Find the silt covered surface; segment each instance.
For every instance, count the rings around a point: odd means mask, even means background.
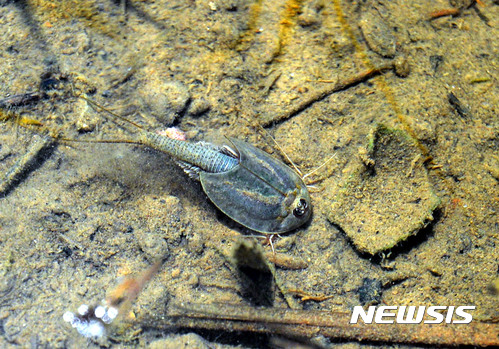
[[[287,294],[261,289],[273,307],[349,311],[356,305],[476,305],[475,321],[497,321],[498,189],[498,7],[492,0],[470,6],[431,1],[350,2],[338,1],[125,1],[125,13],[118,1],[0,1],[1,60],[0,98],[41,90],[44,98],[21,105],[5,105],[1,112],[10,117],[0,128],[0,180],[4,180],[20,160],[37,152],[38,134],[47,130],[77,140],[126,139],[131,128],[95,110],[74,95],[80,93],[152,131],[174,125],[187,133],[188,139],[223,143],[226,136],[240,138],[280,158],[280,153],[255,124],[262,124],[303,173],[308,173],[335,154],[333,160],[309,177],[314,214],[309,223],[273,242],[277,253],[287,257],[287,265],[276,267],[275,278]],[[160,318],[167,301],[252,305],[241,276],[233,266],[233,252],[249,232],[232,221],[212,205],[197,182],[191,180],[167,155],[135,145],[61,142],[40,154],[0,198],[0,347],[98,347],[174,347],[186,342],[193,347],[221,346],[263,347],[270,344],[268,337],[212,331],[186,335],[141,326],[141,318]],[[99,302],[121,277],[142,271],[163,255],[167,262],[131,307],[132,322],[102,343],[85,340],[61,318],[65,311],[75,311],[81,303]],[[410,68],[398,76],[392,70],[314,99],[325,88],[375,67],[389,65],[398,58]],[[379,207],[379,215],[396,217],[414,197],[421,209],[403,212],[404,221],[384,219],[384,231],[376,228],[380,220],[364,211],[366,207]],[[392,228],[396,238],[377,247],[362,241]],[[460,15],[429,19],[430,12],[461,5]],[[395,138],[372,137],[381,123],[394,132]],[[363,221],[364,228],[359,241],[352,224]],[[38,120],[44,127],[24,128],[28,120]],[[270,246],[262,245],[266,255],[272,256]],[[345,341],[337,346],[363,346]],[[368,187],[369,197],[357,193]]]

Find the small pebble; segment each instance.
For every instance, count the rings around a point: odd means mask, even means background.
[[[369,47],[375,52],[384,57],[393,58],[396,53],[396,37],[395,37],[392,29],[378,13],[377,11],[373,10],[364,13],[359,23],[360,28],[365,39]]]
[[[193,100],[188,109],[188,113],[193,116],[198,116],[208,111],[211,107],[210,103],[205,99],[202,97]]]
[[[157,120],[165,125],[172,125],[179,116],[185,109],[190,98],[190,94],[186,86],[180,82],[174,81],[165,82],[157,79],[153,79],[145,82],[144,87],[138,91],[140,97],[143,102],[145,107]]]
[[[410,66],[406,57],[402,56],[400,56],[395,59],[394,64],[395,72],[397,76],[402,77],[407,77],[410,73]]]
[[[95,126],[94,124],[89,123],[84,120],[80,119],[79,118],[76,124],[76,128],[79,133],[86,133],[91,132],[94,130]]]
[[[306,7],[303,11],[298,17],[298,23],[303,27],[311,27],[320,25],[321,21],[321,19],[319,13],[315,10],[309,7]]]

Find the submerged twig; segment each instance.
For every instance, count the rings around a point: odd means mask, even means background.
[[[5,98],[0,99],[0,108],[10,109],[11,108],[25,106],[30,104],[35,103],[44,98],[46,94],[40,91],[34,91],[36,92],[31,92],[20,94],[13,95]]]
[[[461,10],[457,8],[445,8],[447,9],[442,9],[431,12],[428,15],[429,20],[433,20],[439,18],[447,16],[457,16],[461,14]]]
[[[350,323],[350,312],[283,309],[269,308],[256,308],[237,305],[179,303],[181,304],[170,304],[166,314],[154,319],[142,319],[143,325],[159,328],[170,328],[174,327],[199,328],[224,331],[241,331],[265,333],[290,337],[300,337],[309,339],[319,336],[347,340],[438,345],[459,345],[488,346],[499,345],[499,324],[475,322],[467,324],[380,324]]]
[[[55,145],[56,141],[55,139],[48,136],[41,136],[35,135],[31,144],[24,155],[21,156],[18,160],[5,174],[0,180],[0,197],[6,196],[28,173],[32,171],[41,160],[40,158]]]
[[[294,105],[280,115],[269,120],[264,120],[261,125],[265,127],[269,126],[275,123],[281,122],[292,117],[309,107],[314,103],[322,100],[332,94],[349,88],[387,71],[393,69],[394,65],[392,64],[388,64],[381,67],[369,69],[342,81],[336,82],[333,86],[329,86],[323,89],[318,91],[301,102]]]

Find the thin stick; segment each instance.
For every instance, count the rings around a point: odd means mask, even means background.
[[[16,107],[25,106],[29,104],[33,104],[45,97],[45,93],[38,91],[31,92],[20,94],[14,95],[1,99],[0,100],[0,108],[4,108],[8,109]]]
[[[467,324],[366,324],[361,321],[357,324],[350,324],[350,312],[332,311],[300,310],[246,307],[241,305],[181,303],[169,305],[166,316],[142,320],[144,325],[159,328],[185,327],[190,328],[200,328],[224,331],[242,331],[275,334],[291,337],[313,338],[321,335],[326,337],[346,340],[420,344],[449,346],[454,345],[489,346],[499,345],[499,324],[475,322]]]
[[[44,154],[47,155],[47,151],[56,144],[55,140],[47,136],[34,136],[32,142],[27,150],[9,170],[5,174],[0,180],[0,197],[6,196],[15,186],[21,182],[23,178],[32,171],[43,161],[42,158]]]
[[[339,81],[334,85],[330,87],[327,87],[319,91],[300,103],[295,105],[277,117],[269,120],[264,120],[262,124],[263,127],[267,127],[275,123],[278,123],[290,118],[304,110],[316,102],[320,101],[332,94],[347,89],[393,68],[393,64],[389,64],[381,67],[366,70],[343,81]]]

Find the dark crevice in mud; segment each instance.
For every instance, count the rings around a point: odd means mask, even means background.
[[[5,334],[6,334],[4,326],[4,320],[0,320],[0,336],[5,338]]]
[[[183,329],[179,329],[177,334],[184,334],[195,333],[199,335],[208,342],[212,343],[216,343],[224,345],[237,345],[246,348],[256,348],[260,349],[271,348],[268,335],[249,332],[232,332],[212,330],[201,330]]]
[[[173,121],[172,127],[177,127],[181,124],[182,120],[188,115],[189,106],[190,107],[192,103],[192,98],[188,98],[183,109],[176,113],[177,115]]]

